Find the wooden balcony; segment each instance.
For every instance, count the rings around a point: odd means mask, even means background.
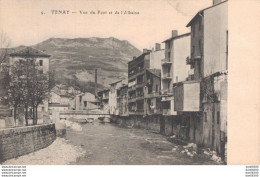
[[[154,92],[147,94],[146,98],[154,98],[159,97],[159,92]]]
[[[162,65],[168,65],[173,64],[171,63],[173,62],[168,59],[162,59],[161,61]]]
[[[164,80],[171,80],[172,78],[171,74],[169,73],[167,73],[163,75],[162,78]]]

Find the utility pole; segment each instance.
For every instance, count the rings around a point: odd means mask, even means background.
[[[97,97],[97,69],[95,69],[95,97]]]

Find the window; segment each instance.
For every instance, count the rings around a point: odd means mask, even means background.
[[[204,122],[207,122],[207,112],[202,113],[204,114],[203,118],[204,116]]]
[[[221,123],[220,122],[220,112],[218,110],[217,115],[217,124]]]
[[[87,107],[87,101],[84,101],[84,106]]]
[[[44,111],[44,107],[42,107],[42,111]]]
[[[82,100],[82,96],[79,97],[81,103]]]
[[[158,85],[156,83],[156,92],[158,92]]]
[[[39,62],[40,66],[43,66],[43,60],[40,60]]]
[[[171,52],[168,52],[168,58],[170,58],[170,56]]]

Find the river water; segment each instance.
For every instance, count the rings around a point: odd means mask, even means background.
[[[80,165],[198,165],[203,164],[207,165],[214,164],[214,162],[206,159],[191,158],[179,152],[172,150],[175,145],[167,140],[165,136],[151,132],[147,130],[137,129],[131,129],[121,128],[114,124],[94,122],[95,123],[82,124],[82,131],[74,131],[68,128],[66,137],[71,144],[79,146],[86,152],[84,155],[78,158],[75,164]]]

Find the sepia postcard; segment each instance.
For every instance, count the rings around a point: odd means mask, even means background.
[[[0,122],[0,164],[4,166],[11,165],[228,165],[259,165],[260,159],[259,106],[259,56],[254,56],[249,43],[243,43],[245,38],[233,37],[243,30],[239,28],[240,18],[233,14],[246,14],[251,11],[246,6],[255,3],[259,8],[260,1],[239,2],[245,6],[242,10],[231,0],[137,0],[95,1],[88,0],[64,1],[0,0]],[[250,64],[237,55],[242,52],[237,46],[247,49],[248,54],[258,59],[247,73],[243,70]],[[246,94],[241,86],[247,86],[251,72],[258,77],[254,88],[249,87]],[[259,45],[259,31],[251,44]],[[250,27],[253,22],[241,17]],[[257,14],[256,19],[260,19],[257,10],[252,9],[251,12]]]

